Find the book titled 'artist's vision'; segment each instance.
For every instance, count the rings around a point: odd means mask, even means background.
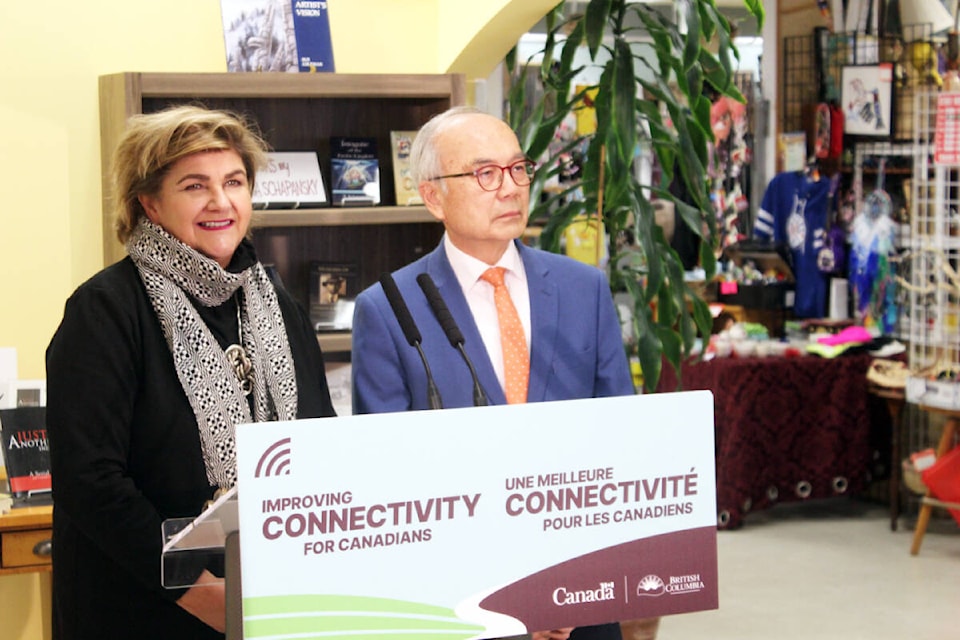
[[[4,460],[11,492],[16,499],[49,493],[51,488],[49,445],[46,426],[46,407],[21,407],[20,408],[0,410],[0,435],[3,441]]]
[[[333,205],[346,206],[365,206],[380,204],[380,191],[379,166],[376,139],[367,137],[331,137],[331,200]]]

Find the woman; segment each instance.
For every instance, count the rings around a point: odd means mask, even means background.
[[[63,320],[47,350],[48,418],[54,498],[53,638],[219,638],[225,626],[224,583],[202,566],[192,569],[185,584],[214,583],[185,589],[164,590],[160,574],[161,524],[166,518],[195,517],[218,488],[236,483],[234,426],[247,422],[333,416],[320,348],[307,316],[283,288],[272,285],[247,236],[252,213],[251,197],[256,169],[265,159],[266,144],[234,114],[195,107],[178,107],[132,118],[115,154],[112,176],[117,213],[117,233],[130,255],[82,284],[66,303]]]

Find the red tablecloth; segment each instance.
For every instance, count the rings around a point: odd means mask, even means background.
[[[860,354],[827,359],[816,356],[751,358],[719,358],[705,362],[690,362],[681,367],[684,390],[711,390],[714,394],[717,480],[718,523],[719,528],[738,528],[749,511],[767,508],[779,502],[828,497],[864,489],[868,479],[872,453],[866,372],[872,357]],[[673,369],[665,363],[658,391],[676,391],[676,379]]]

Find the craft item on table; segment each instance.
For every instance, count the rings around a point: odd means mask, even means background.
[[[906,346],[898,340],[881,336],[875,340],[877,347],[870,350],[869,354],[878,358],[886,358],[906,352]]]
[[[905,388],[907,378],[910,374],[910,370],[903,361],[893,360],[881,358],[877,358],[871,362],[866,375],[868,381],[876,385],[887,388],[901,389]]]
[[[862,326],[850,326],[835,334],[827,335],[817,338],[817,342],[824,345],[831,346],[842,344],[862,344],[873,340],[873,335]]]
[[[859,344],[854,342],[831,345],[823,344],[819,343],[812,343],[806,346],[806,352],[826,358],[835,358]]]

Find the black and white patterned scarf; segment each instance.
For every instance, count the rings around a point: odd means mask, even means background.
[[[235,425],[252,422],[295,419],[297,414],[297,391],[294,364],[276,293],[262,265],[258,262],[238,273],[227,272],[216,262],[186,245],[146,218],[142,218],[127,243],[127,250],[137,267],[170,349],[179,379],[196,417],[208,481],[221,487],[232,487],[236,481]],[[253,411],[221,347],[188,298],[188,294],[205,306],[216,307],[227,301],[238,289],[242,290],[241,318],[243,346],[253,364]]]

